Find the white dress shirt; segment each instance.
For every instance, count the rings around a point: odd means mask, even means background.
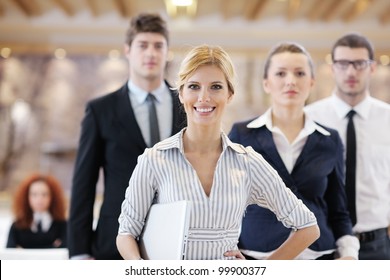
[[[270,132],[271,130],[275,145],[281,158],[289,173],[291,173],[297,159],[301,153],[309,135],[313,133],[316,130],[325,136],[329,136],[330,134],[327,130],[318,125],[309,117],[305,115],[305,121],[304,126],[296,138],[291,144],[282,131],[277,127],[273,126],[272,119],[272,109],[268,109],[265,113],[258,118],[246,125],[250,128],[256,128],[261,127],[265,125]]]
[[[186,259],[226,259],[223,255],[226,251],[237,250],[238,239],[243,216],[247,205],[256,204],[274,211],[278,219],[287,227],[295,229],[304,228],[316,224],[316,219],[314,215],[285,185],[274,169],[264,160],[262,156],[249,147],[245,148],[241,145],[232,143],[225,134],[221,133],[223,148],[215,170],[213,183],[210,195],[206,195],[195,170],[185,157],[182,138],[184,130],[146,150],[139,158],[138,163],[130,179],[119,219],[119,235],[130,235],[137,238],[140,234],[144,225],[145,217],[156,193],[158,203],[164,203],[182,200],[188,200],[192,202],[189,236]]]
[[[357,141],[356,198],[357,223],[354,227],[355,232],[362,232],[371,231],[376,229],[388,227],[390,223],[390,105],[377,99],[367,96],[363,101],[353,108],[333,94],[334,95],[309,105],[305,109],[307,113],[320,123],[338,130],[344,145],[346,140],[347,114],[352,108],[357,113],[354,118],[354,124],[356,132]]]
[[[160,86],[155,90],[151,92],[156,98],[156,102],[155,103],[160,135],[161,140],[167,138],[172,135],[173,111],[173,106],[172,97],[170,91],[167,86],[165,82],[162,82]],[[146,99],[149,93],[142,89],[138,87],[129,80],[128,82],[129,94],[129,98],[130,98],[135,117],[140,128],[143,136],[148,147],[150,147],[151,139],[149,127],[149,116],[148,105]]]
[[[31,225],[31,230],[34,232],[38,232],[38,224],[42,225],[41,226],[42,231],[45,232],[49,231],[53,221],[51,214],[47,211],[43,212],[33,212],[33,221]]]

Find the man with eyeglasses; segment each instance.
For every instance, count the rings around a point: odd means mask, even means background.
[[[390,221],[390,105],[370,96],[369,87],[370,79],[376,67],[373,48],[368,39],[361,35],[353,33],[345,35],[337,40],[332,49],[332,70],[335,82],[335,89],[331,96],[308,105],[305,109],[307,113],[320,123],[338,130],[345,146],[346,170],[346,190],[351,219],[354,225],[353,229],[360,242],[359,259],[390,259],[390,231],[389,227]]]

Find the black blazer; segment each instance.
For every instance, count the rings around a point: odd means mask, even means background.
[[[344,184],[343,146],[337,131],[323,126],[331,135],[327,136],[317,131],[310,135],[290,174],[286,168],[276,148],[271,132],[264,126],[257,128],[247,128],[248,121],[234,124],[229,135],[230,139],[245,146],[251,146],[264,157],[279,174],[285,183],[293,192],[316,216],[321,236],[309,248],[316,251],[322,251],[336,248],[335,242],[340,236],[352,234],[352,225],[348,214]],[[239,248],[263,252],[267,252],[277,249],[288,237],[291,230],[284,227],[282,223],[277,220],[273,212],[257,205],[252,205],[247,208],[242,226],[242,231],[239,241]]]
[[[84,118],[82,122],[78,152],[74,170],[68,226],[68,245],[70,257],[82,254],[89,254],[98,259],[121,259],[116,246],[116,238],[118,231],[118,218],[121,210],[121,206],[130,177],[136,165],[138,156],[142,154],[147,146],[144,140],[133,111],[128,94],[127,82],[123,87],[114,92],[91,101],[87,104]],[[94,204],[96,191],[96,185],[101,167],[103,171],[104,185],[104,194],[96,230],[92,230]],[[171,91],[173,103],[173,114],[172,135],[181,130],[186,124],[184,111],[181,106],[176,92]]]
[[[67,225],[66,221],[53,221],[48,231],[46,232],[33,232],[30,228],[26,229],[22,229],[17,227],[15,223],[12,224],[10,229],[6,246],[8,248],[19,248],[17,247],[32,249],[38,249],[61,248],[66,248],[66,244],[67,240],[66,236],[67,230]]]

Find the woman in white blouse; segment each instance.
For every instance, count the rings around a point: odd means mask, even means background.
[[[189,236],[187,246],[186,259],[230,259],[243,258],[237,246],[242,219],[247,205],[256,204],[269,208],[285,226],[296,230],[268,259],[292,259],[316,240],[320,236],[315,216],[285,185],[274,169],[255,150],[231,142],[221,128],[221,122],[225,107],[232,101],[235,90],[235,74],[232,62],[227,53],[219,47],[203,45],[192,49],[183,61],[180,68],[177,89],[186,113],[188,126],[177,134],[156,144],[139,157],[138,164],[130,179],[119,219],[119,228],[117,240],[118,250],[124,259],[140,259],[139,249],[136,241],[142,230],[146,216],[155,197],[158,204],[182,200],[188,200],[192,202]]]

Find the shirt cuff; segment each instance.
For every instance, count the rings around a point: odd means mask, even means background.
[[[360,245],[360,243],[356,236],[350,235],[346,235],[341,237],[336,241],[337,250],[339,257],[352,257],[356,259],[357,261],[359,253]]]

